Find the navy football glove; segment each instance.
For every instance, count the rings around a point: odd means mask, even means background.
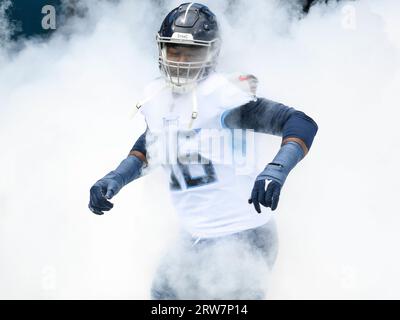
[[[266,207],[270,207],[273,212],[276,209],[279,201],[280,192],[282,187],[279,182],[273,180],[267,185],[267,189],[265,191],[265,180],[256,180],[251,195],[250,199],[248,200],[249,204],[253,203],[255,209],[258,213],[262,213],[261,212],[260,204]]]
[[[112,209],[114,205],[107,199],[111,199],[121,188],[121,185],[115,180],[111,178],[103,178],[98,181],[91,187],[90,192],[90,196],[89,209],[94,213],[100,215],[104,214],[103,210],[104,211],[108,211]]]
[[[109,200],[115,195],[127,184],[140,176],[143,163],[140,159],[135,156],[129,156],[122,161],[118,168],[112,171],[93,185],[90,190],[90,199],[88,207],[94,214],[103,215],[104,211],[108,211],[113,208],[113,204]]]
[[[257,177],[251,193],[250,199],[248,200],[249,204],[253,204],[255,209],[259,213],[261,213],[261,209],[260,204],[266,207],[270,207],[273,212],[277,207],[279,200],[281,189],[289,173],[302,158],[303,158],[304,154],[303,150],[298,143],[290,141],[282,146],[272,162],[268,164],[265,168]],[[270,180],[267,187],[265,191],[265,184],[266,180]]]

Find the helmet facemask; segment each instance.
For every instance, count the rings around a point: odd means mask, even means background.
[[[177,37],[174,33],[173,37],[161,37],[157,34],[157,40],[159,51],[159,66],[162,73],[175,92],[185,92],[190,90],[197,83],[204,79],[215,69],[219,52],[219,40],[207,41],[195,41],[190,39],[184,40],[174,38]],[[191,38],[191,34],[179,34],[178,36],[182,37]]]

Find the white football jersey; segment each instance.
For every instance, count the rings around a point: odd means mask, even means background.
[[[152,96],[140,109],[148,125],[148,133],[146,139],[147,156],[150,163],[161,163],[170,178],[170,187],[172,200],[183,227],[195,237],[207,238],[225,235],[260,226],[268,222],[271,217],[270,211],[259,214],[247,203],[257,174],[254,148],[257,135],[251,131],[233,130],[224,128],[222,118],[225,111],[241,106],[254,99],[252,93],[235,84],[227,77],[219,73],[214,73],[200,83],[193,92],[179,95],[173,94],[170,88],[166,87],[163,79],[157,79],[147,87],[145,95]]]

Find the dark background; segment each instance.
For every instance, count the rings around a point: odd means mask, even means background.
[[[7,11],[7,15],[13,26],[16,27],[12,36],[13,40],[22,37],[30,37],[39,35],[44,36],[51,34],[54,30],[44,30],[41,25],[41,22],[44,15],[41,12],[43,6],[48,5],[52,5],[56,8],[57,16],[57,25],[63,21],[59,19],[62,14],[63,17],[76,14],[74,8],[79,0],[12,0],[12,6]],[[318,1],[323,1],[327,2],[328,0],[297,0],[302,7],[304,12],[307,13],[311,6]],[[164,0],[152,0],[151,1],[161,2]],[[231,0],[233,5],[236,0]],[[295,1],[293,0],[280,0],[283,1]],[[331,1],[340,1],[338,0],[329,0]],[[6,0],[0,0],[1,2]]]
[[[41,21],[44,16],[41,12],[43,6],[48,5],[53,5],[58,13],[61,9],[61,0],[12,0],[12,5],[7,11],[7,15],[12,24],[12,25],[16,27],[12,38],[18,38],[22,36],[29,37],[35,35],[41,35],[50,34],[53,30],[44,30],[41,25]],[[0,0],[1,2],[5,0]]]

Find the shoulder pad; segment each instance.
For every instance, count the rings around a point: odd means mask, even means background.
[[[166,88],[166,84],[162,81],[162,77],[157,77],[157,78],[150,82],[144,89],[144,94],[142,99],[136,102],[134,110],[132,110],[130,117],[132,119],[141,107],[152,99],[163,90]]]
[[[157,95],[163,90],[166,88],[166,85],[161,76],[160,76],[151,81],[150,83],[145,86],[144,90],[144,94],[142,98],[136,104],[136,109],[140,109],[145,103],[149,101]]]

